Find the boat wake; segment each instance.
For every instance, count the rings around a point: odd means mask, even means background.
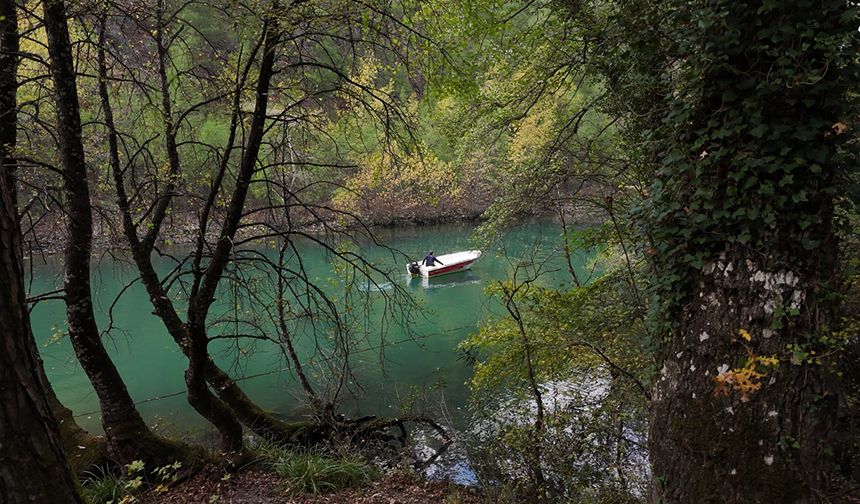
[[[452,288],[460,286],[466,285],[481,284],[481,279],[479,278],[472,279],[456,282],[452,282],[440,283],[429,281],[425,278],[423,278],[421,284],[424,289],[443,289]]]
[[[381,283],[367,283],[359,288],[359,292],[380,292],[389,291],[394,289],[394,284],[391,282],[383,282]]]
[[[408,286],[419,285],[426,290],[433,289],[446,289],[466,285],[480,284],[483,280],[470,272],[465,272],[460,275],[453,276],[462,276],[458,281],[449,276],[445,277],[446,283],[439,280],[425,277],[415,277],[408,275],[403,276],[404,283]],[[386,282],[374,283],[368,282],[359,287],[359,291],[368,293],[377,292],[384,292],[393,290],[396,286],[391,282]]]

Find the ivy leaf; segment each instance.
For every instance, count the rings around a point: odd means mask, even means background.
[[[757,126],[749,131],[749,134],[757,138],[761,138],[768,130],[768,125],[763,123]]]

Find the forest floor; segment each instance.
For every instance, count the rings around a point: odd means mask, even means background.
[[[161,504],[252,504],[463,504],[476,504],[488,502],[477,490],[442,482],[428,482],[413,475],[393,473],[363,487],[316,495],[291,493],[283,481],[275,473],[259,468],[250,468],[225,478],[223,470],[212,468],[203,471],[154,498],[143,501]]]

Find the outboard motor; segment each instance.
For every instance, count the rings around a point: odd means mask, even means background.
[[[409,272],[413,275],[419,275],[420,273],[420,267],[418,263],[416,262],[411,262],[408,267]]]

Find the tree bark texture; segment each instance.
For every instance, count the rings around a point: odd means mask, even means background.
[[[757,370],[767,374],[758,380],[761,389],[745,394],[732,388],[721,391],[714,377],[741,366],[749,350],[760,356],[782,355],[787,343],[800,340],[813,326],[814,320],[780,331],[771,330],[772,307],[779,303],[792,304],[813,294],[802,287],[804,279],[788,269],[758,265],[741,253],[707,266],[700,280],[698,293],[684,310],[671,342],[665,350],[663,366],[652,393],[649,443],[657,491],[664,502],[731,503],[818,502],[811,489],[820,488],[828,436],[833,425],[836,397],[822,372],[786,362],[774,367],[757,366]],[[748,331],[752,337],[749,343],[739,335],[740,328]]]
[[[30,330],[23,279],[24,272],[21,254],[20,235],[15,209],[4,172],[0,185],[0,280],[0,367],[0,502],[9,503],[81,503],[69,464],[61,446],[58,424],[52,413],[36,369],[38,365]]]

